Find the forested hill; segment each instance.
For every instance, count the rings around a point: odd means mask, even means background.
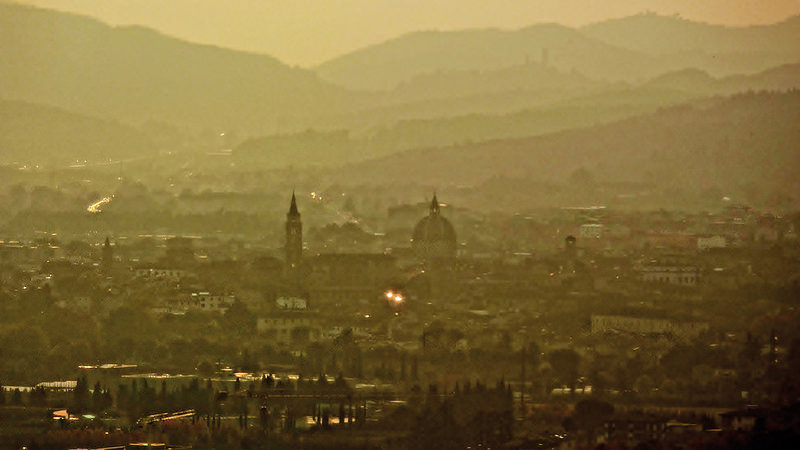
[[[740,55],[753,54],[770,57],[781,55],[795,60],[800,52],[800,14],[775,24],[735,27],[696,22],[674,16],[664,16],[652,13],[647,13],[617,19],[612,19],[583,27],[579,30],[586,35],[610,44],[651,54],[664,55],[679,53],[701,53],[718,56],[736,54]]]
[[[643,86],[652,88],[676,90],[704,95],[719,94],[729,94],[751,90],[772,90],[781,91],[800,88],[800,63],[782,65],[752,75],[735,75],[719,78],[715,78],[706,72],[696,69],[688,69],[667,73],[646,82]]]
[[[797,169],[800,165],[800,90],[783,93],[747,93],[662,109],[655,113],[609,124],[533,137],[408,151],[350,166],[331,177],[343,183],[353,180],[380,183],[413,181],[439,186],[476,186],[496,175],[547,181],[563,181],[580,168],[588,170],[595,179],[602,181],[643,181],[701,191],[705,187],[750,186],[754,188],[778,189],[791,193],[800,192]]]
[[[315,68],[322,78],[349,88],[390,89],[417,76],[444,71],[480,70],[493,70],[517,65],[533,61],[568,71],[573,69],[592,78],[621,78],[623,69],[627,76],[636,76],[648,71],[647,66],[657,65],[657,61],[641,53],[617,47],[588,37],[573,29],[556,24],[543,24],[515,31],[494,30],[428,31],[411,33],[383,43],[361,49],[326,62]],[[547,61],[543,60],[545,52],[548,56]]]
[[[490,71],[534,61],[567,72],[575,71],[589,78],[599,80],[636,82],[671,71],[694,68],[719,76],[762,71],[770,67],[796,62],[800,53],[800,15],[777,24],[743,27],[728,27],[651,14],[643,14],[604,22],[576,29],[554,24],[539,24],[516,30],[477,29],[415,32],[378,44],[369,46],[320,64],[316,69],[322,78],[341,85],[355,88],[390,89],[422,75],[440,72],[472,70]]]
[[[142,27],[112,27],[87,17],[2,2],[0,12],[0,97],[50,105],[100,117],[110,117],[127,123],[139,123],[149,120],[220,130],[231,128],[253,132],[270,132],[279,126],[285,128],[308,126],[309,116],[322,115],[338,110],[357,97],[320,80],[310,71],[290,67],[271,57],[185,42]]]
[[[90,163],[106,162],[110,159],[124,159],[155,155],[156,148],[147,136],[135,128],[114,122],[73,113],[58,108],[22,102],[0,100],[0,164],[16,163],[21,164],[49,164],[62,165],[85,162]]]

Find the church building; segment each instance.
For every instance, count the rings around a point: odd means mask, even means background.
[[[455,258],[457,249],[457,237],[453,226],[450,221],[441,215],[440,205],[434,193],[429,209],[429,214],[418,222],[414,228],[412,236],[412,248],[417,257],[423,261],[428,262]]]

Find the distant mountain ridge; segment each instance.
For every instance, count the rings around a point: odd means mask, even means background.
[[[246,140],[238,149],[268,166],[337,165],[407,150],[511,138],[522,138],[616,121],[715,95],[730,95],[738,92],[772,90],[780,92],[800,88],[800,64],[788,64],[751,75],[740,75],[716,78],[696,68],[667,73],[637,85],[600,83],[577,76],[566,79],[561,87],[550,79],[538,85],[536,77],[520,77],[529,66],[500,70],[496,72],[461,72],[423,77],[424,83],[408,85],[411,95],[399,88],[386,95],[397,102],[401,98],[413,98],[427,82],[442,89],[431,94],[442,98],[424,101],[422,96],[415,98],[421,103],[399,104],[360,113],[356,122],[369,123],[370,115],[388,117],[395,114],[396,122],[391,126],[381,126],[353,134],[304,132],[295,135],[267,136]],[[442,81],[448,78],[452,80],[466,79],[468,87],[475,79],[487,84],[486,93],[468,96],[458,82],[448,88]],[[445,108],[454,111],[460,101],[468,102],[473,109],[486,108],[484,112],[445,115]],[[504,86],[490,84],[499,74],[512,80]],[[404,107],[418,112],[406,114],[411,118],[402,118]],[[531,62],[533,74],[541,73],[542,68]],[[423,108],[431,117],[420,116]]]
[[[293,162],[294,139],[268,139],[275,134],[291,136],[315,129],[322,136],[336,136],[335,130],[348,130],[349,134],[327,150],[311,132],[298,142],[310,142],[312,146],[297,153],[314,156],[311,160],[337,164],[412,148],[459,144],[469,141],[522,137],[612,121],[704,96],[763,89],[783,90],[797,87],[797,55],[787,64],[754,74],[722,76],[699,65],[685,65],[669,57],[655,56],[587,36],[585,31],[552,24],[536,25],[515,31],[477,30],[413,33],[329,62],[347,82],[359,87],[398,85],[378,92],[351,91],[324,80],[312,71],[292,68],[271,57],[181,41],[142,27],[112,27],[82,16],[0,2],[0,97],[38,105],[50,105],[78,115],[109,119],[101,122],[124,124],[162,123],[174,130],[189,129],[212,146],[221,131],[252,141],[255,153],[279,144],[280,161]],[[643,20],[723,34],[743,30],[677,21],[662,16],[624,19],[592,29],[595,34],[629,28]],[[797,19],[758,29],[771,36],[794,36]],[[636,81],[603,81],[617,77]],[[720,61],[728,56],[712,55]]]
[[[463,97],[491,93],[514,91],[550,91],[567,90],[577,92],[606,85],[603,83],[575,73],[561,72],[552,67],[548,67],[537,62],[529,62],[493,70],[476,70],[442,71],[431,74],[418,75],[410,80],[403,82],[388,93],[388,99],[394,103],[398,103],[428,99]]]
[[[341,56],[317,66],[315,70],[324,79],[346,87],[379,90],[391,89],[400,84],[417,76],[441,71],[492,70],[522,64],[528,61],[534,61],[563,70],[574,69],[593,78],[611,78],[619,75],[622,66],[634,71],[644,70],[644,65],[657,63],[644,55],[589,38],[577,31],[561,25],[548,24],[534,26],[515,31],[506,31],[494,29],[451,31],[447,32],[435,31],[415,32]]]
[[[782,93],[747,93],[725,98],[717,98],[663,109],[651,114],[626,119],[613,123],[531,137],[406,151],[342,168],[330,176],[333,183],[401,183],[409,180],[435,186],[477,186],[496,176],[502,176],[550,182],[564,180],[577,169],[586,168],[600,181],[646,181],[677,189],[693,189],[697,192],[710,186],[731,187],[753,186],[753,189],[782,190],[795,196],[800,190],[796,170],[800,163],[800,90]]]
[[[86,17],[19,5],[2,3],[0,10],[0,97],[48,104],[80,112],[134,123],[155,120],[182,125],[205,126],[218,131],[233,127],[248,130],[270,131],[278,125],[305,127],[310,116],[327,114],[342,109],[358,96],[322,81],[313,72],[290,67],[271,57],[184,42],[141,27],[112,27]]]
[[[800,15],[791,17],[783,21],[767,25],[755,25],[743,27],[734,27],[690,21],[676,16],[665,16],[652,13],[646,13],[622,18],[609,20],[581,27],[579,30],[588,36],[613,45],[653,54],[667,54],[679,52],[702,52],[710,54],[731,53],[777,53],[787,55],[796,59],[800,51],[800,43],[797,39],[800,28]]]
[[[76,163],[100,163],[114,160],[152,156],[156,154],[156,150],[150,138],[137,129],[114,122],[91,117],[48,106],[16,101],[0,100],[0,164],[16,163],[33,165],[42,164],[61,166]]]
[[[745,27],[728,27],[706,24],[652,14],[646,14],[602,22],[577,29],[551,24],[534,25],[514,31],[485,30],[433,31],[410,33],[380,44],[369,46],[323,63],[315,68],[322,78],[342,86],[384,90],[391,89],[418,76],[443,71],[474,70],[493,70],[520,64],[527,60],[539,62],[563,71],[576,71],[589,78],[612,81],[635,81],[653,77],[665,72],[694,67],[719,76],[760,71],[776,65],[796,62],[800,51],[800,15],[776,24]]]
[[[697,69],[688,69],[667,73],[646,82],[642,86],[650,87],[665,88],[706,95],[719,94],[729,94],[751,90],[768,90],[783,91],[793,89],[800,89],[800,63],[782,65],[751,75],[735,75],[717,78],[704,71]]]

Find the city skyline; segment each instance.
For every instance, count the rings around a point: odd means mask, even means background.
[[[800,1],[624,0],[259,0],[0,0],[0,374],[0,448],[232,449],[270,448],[435,450],[464,448],[543,449],[659,449],[800,448],[800,112]]]

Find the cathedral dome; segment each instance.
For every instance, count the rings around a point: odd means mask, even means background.
[[[417,255],[423,259],[440,258],[450,258],[455,257],[457,246],[457,240],[455,231],[450,221],[440,215],[439,205],[435,194],[430,207],[429,215],[421,219],[414,228],[412,236],[412,247]]]

